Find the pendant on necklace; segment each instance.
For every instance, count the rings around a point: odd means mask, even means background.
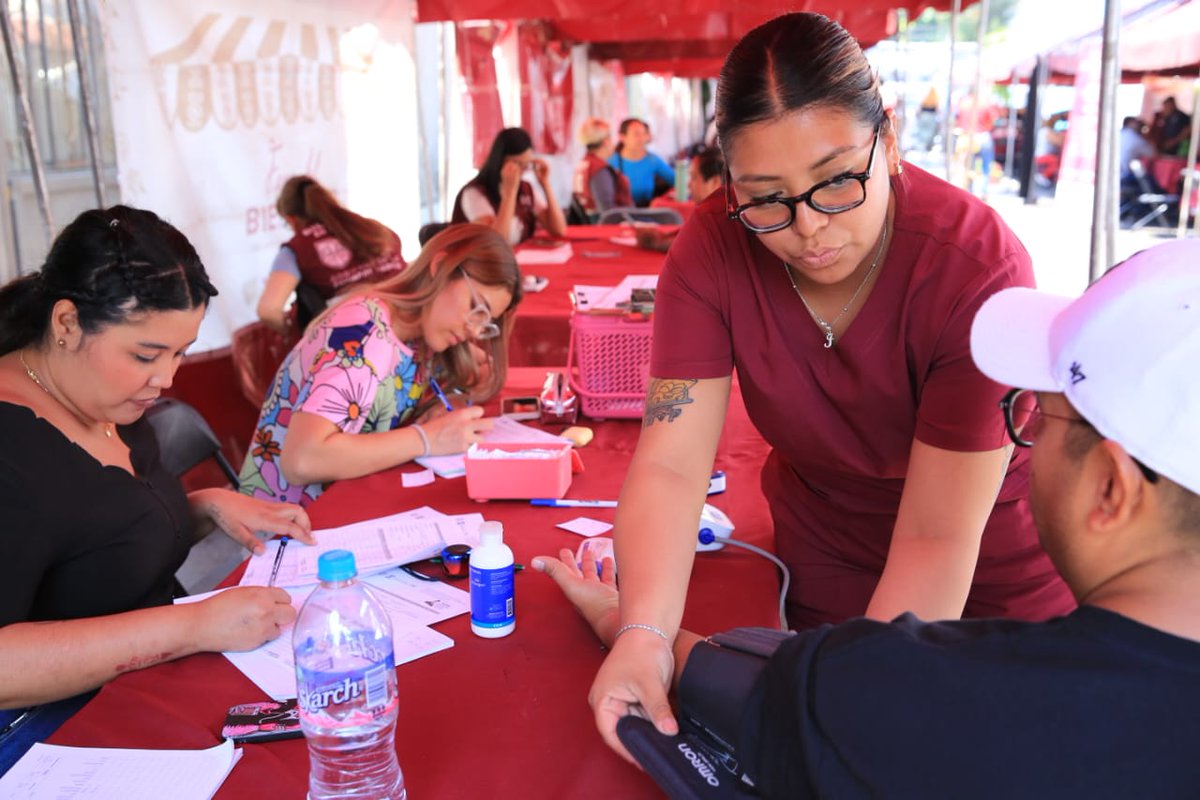
[[[835,340],[834,334],[832,329],[826,329],[825,342],[823,346],[826,349],[830,349],[834,346]]]

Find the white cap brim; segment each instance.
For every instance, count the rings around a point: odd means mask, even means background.
[[[1073,302],[1074,298],[1049,294],[1025,287],[1015,287],[1000,291],[988,299],[980,308],[972,324],[970,342],[972,356],[980,371],[993,380],[1007,386],[1050,392],[1061,391],[1061,387],[1055,379],[1051,351],[1051,330],[1057,317]]]

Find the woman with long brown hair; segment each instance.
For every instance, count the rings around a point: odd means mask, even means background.
[[[291,321],[284,308],[293,291],[297,293],[297,326],[301,331],[331,298],[365,282],[372,282],[404,268],[400,239],[393,231],[378,221],[360,215],[342,206],[327,188],[308,175],[297,175],[285,182],[277,199],[276,209],[293,230],[294,236],[279,249],[257,307],[258,317],[276,332],[286,335]]]
[[[462,452],[491,426],[478,405],[440,414],[436,408],[417,422],[433,380],[447,389],[460,387],[476,400],[490,397],[504,384],[507,368],[507,346],[516,307],[521,298],[521,276],[511,249],[499,234],[484,225],[451,225],[430,240],[417,259],[400,274],[356,291],[314,320],[278,370],[265,403],[241,473],[242,491],[253,496],[306,504],[316,498],[331,481],[378,472],[421,456]]]

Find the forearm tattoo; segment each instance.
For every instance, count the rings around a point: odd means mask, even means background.
[[[644,428],[660,421],[670,422],[679,417],[682,412],[682,407],[693,402],[688,392],[698,381],[694,379],[652,379],[648,391],[643,423]]]

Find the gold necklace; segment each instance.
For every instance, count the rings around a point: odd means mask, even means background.
[[[792,286],[795,292],[816,324],[823,330],[825,339],[824,348],[829,349],[833,347],[836,341],[834,327],[848,311],[870,279],[877,267],[887,239],[888,231],[886,218],[885,220],[879,246],[867,273],[858,287],[845,305],[832,321],[827,322],[816,312],[804,297],[795,281],[792,266],[785,261],[784,266]]]
[[[24,358],[23,351],[18,350],[18,357],[28,376],[31,380],[48,395],[57,402],[65,407],[64,403],[56,397],[40,379],[38,375],[31,367]],[[108,438],[112,439],[114,426],[113,423],[102,423],[104,433]]]

